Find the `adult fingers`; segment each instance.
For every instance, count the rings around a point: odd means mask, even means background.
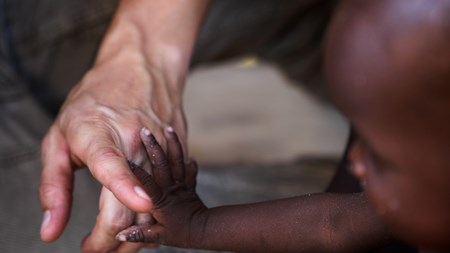
[[[187,135],[186,128],[187,124],[184,112],[180,107],[174,114],[174,120],[171,125],[175,131],[180,142],[181,143],[184,156],[185,159],[189,157],[188,149],[187,144]],[[185,163],[187,162],[186,160]]]
[[[150,213],[137,213],[135,219],[135,224],[154,224],[155,222],[154,218],[153,217]]]
[[[42,241],[50,242],[55,240],[59,237],[67,223],[69,217],[72,199],[73,179],[73,173],[69,153],[69,149],[60,131],[54,126],[52,126],[43,141],[41,146],[42,154],[42,165],[43,165],[39,190],[40,194],[40,201],[44,214],[40,233]]]
[[[135,253],[146,246],[144,243],[136,243],[122,242],[120,246],[113,252],[116,253]]]
[[[113,138],[114,134],[108,131],[101,131],[101,129],[94,129],[90,127],[85,128],[80,127],[76,133],[76,135],[68,136],[69,143],[74,150],[74,153],[78,155],[78,159],[85,162],[92,174],[99,182],[113,193],[119,201],[129,208],[137,212],[148,212],[151,208],[151,200],[142,188],[139,183],[133,175],[129,168],[128,162],[123,153],[119,148]],[[69,140],[73,140],[71,144]]]
[[[163,187],[167,187],[173,184],[172,174],[170,168],[167,158],[163,150],[156,140],[155,138],[148,128],[142,128],[141,133],[141,139],[147,151],[148,157],[151,163],[152,167],[153,176],[157,184]]]
[[[103,186],[100,199],[100,211],[98,215],[96,224],[92,231],[83,242],[82,245],[83,252],[109,252],[119,247],[120,243],[115,238],[116,234],[123,229],[132,224],[134,217],[134,213],[128,209],[118,201],[110,191]]]
[[[172,127],[168,127],[164,129],[164,133],[167,140],[167,158],[169,162],[172,173],[173,179],[177,182],[184,182],[185,177],[183,151],[181,145],[177,136]]]

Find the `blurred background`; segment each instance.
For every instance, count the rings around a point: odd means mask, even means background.
[[[253,57],[246,57],[217,65],[202,66],[193,71],[187,82],[184,101],[189,127],[189,145],[190,155],[197,159],[200,165],[199,191],[205,201],[212,205],[247,202],[323,191],[333,175],[335,167],[343,151],[348,133],[347,123],[331,104],[317,98],[302,86],[293,84],[274,66],[260,61]]]

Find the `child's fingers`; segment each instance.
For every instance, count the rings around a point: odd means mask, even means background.
[[[174,128],[169,127],[164,129],[164,133],[167,140],[167,157],[171,167],[172,171],[172,175],[173,179],[177,182],[184,182],[185,178],[183,151],[181,145],[177,136],[173,129]]]
[[[192,159],[186,164],[185,177],[185,182],[187,187],[191,190],[195,190],[196,184],[196,179],[198,170],[198,166],[196,161]]]
[[[173,181],[169,164],[166,156],[160,145],[158,143],[155,138],[151,133],[149,129],[144,127],[141,131],[141,139],[144,145],[151,163],[152,167],[153,176],[156,182],[162,187],[167,187],[172,185]]]
[[[161,240],[161,232],[162,228],[158,225],[150,225],[146,224],[148,225],[135,225],[123,230],[116,235],[116,239],[123,242],[136,242],[153,243],[160,244]]]
[[[129,161],[129,164],[130,168],[135,176],[142,185],[147,194],[149,195],[154,205],[160,201],[162,197],[163,194],[161,189],[155,181],[153,177],[133,163]]]

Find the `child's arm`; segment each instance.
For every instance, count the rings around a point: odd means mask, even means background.
[[[168,142],[167,157],[150,132],[144,129],[141,135],[153,167],[153,177],[139,168],[133,168],[133,171],[151,197],[154,205],[152,213],[154,223],[133,226],[119,233],[116,237],[121,241],[158,243],[177,247],[248,252],[347,252],[363,250],[381,243],[386,239],[384,226],[367,202],[364,194],[317,194],[245,205],[225,206],[207,209],[195,193],[195,184],[196,164],[184,165],[181,149],[176,136],[169,128],[165,132]]]

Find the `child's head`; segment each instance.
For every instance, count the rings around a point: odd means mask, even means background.
[[[433,248],[450,248],[450,31],[449,20],[450,12],[450,1],[413,1],[415,2],[387,1],[355,1],[359,4],[349,4],[343,8],[336,18],[330,34],[326,58],[326,67],[330,90],[338,106],[348,118],[356,131],[359,139],[351,151],[351,159],[354,173],[363,181],[370,200],[395,234],[411,243]]]

